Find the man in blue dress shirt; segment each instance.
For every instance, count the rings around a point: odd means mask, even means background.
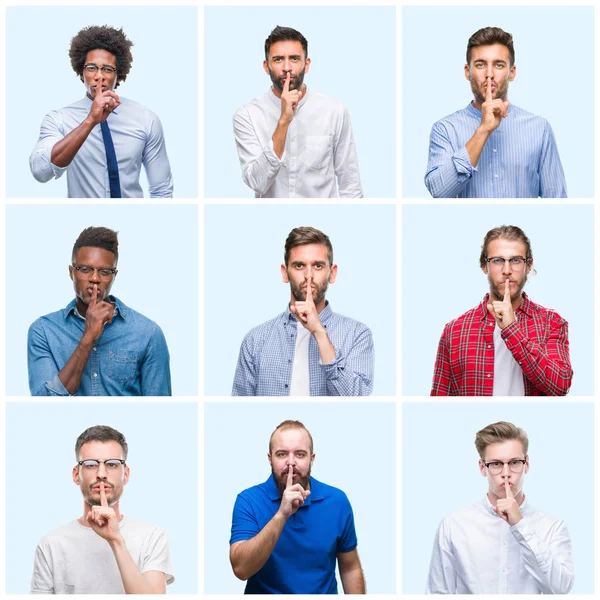
[[[171,396],[171,385],[168,348],[162,330],[157,324],[130,308],[109,293],[117,274],[118,248],[117,233],[104,227],[89,227],[82,232],[74,245],[69,270],[76,297],[66,308],[39,318],[30,327],[28,334],[28,363],[30,392],[35,396],[68,396],[72,395],[95,396]]]
[[[245,593],[322,594],[334,594],[338,591],[335,570],[337,561],[343,589],[346,594],[365,594],[364,576],[357,550],[357,542],[352,507],[343,491],[317,481],[310,475],[314,457],[312,436],[301,422],[288,420],[277,426],[270,439],[268,457],[272,473],[265,483],[249,488],[238,495],[234,508],[230,544],[230,559],[234,573],[239,579],[248,581]]]
[[[545,119],[527,112],[509,103],[507,99],[509,85],[516,77],[515,55],[512,35],[496,27],[487,27],[472,34],[467,47],[467,62],[464,67],[465,77],[470,83],[474,99],[466,108],[456,112],[435,123],[431,131],[428,162],[425,184],[433,197],[481,197],[490,198],[567,197],[565,178],[552,129]]]
[[[139,180],[142,163],[145,167],[151,197],[172,197],[173,185],[161,122],[154,113],[140,104],[119,96],[114,91],[127,77],[132,64],[131,43],[121,29],[104,26],[92,26],[83,29],[72,39],[69,53],[72,67],[85,85],[86,93],[83,98],[64,108],[51,111],[42,122],[39,139],[30,157],[30,168],[35,179],[43,183],[67,173],[68,197],[97,198],[107,197],[120,198],[144,197]]]
[[[333,312],[325,297],[329,284],[335,281],[338,268],[333,261],[333,249],[329,236],[312,227],[301,227],[291,230],[285,244],[284,263],[280,266],[283,282],[290,285],[291,299],[287,309],[275,318],[252,329],[242,342],[231,395],[238,396],[366,396],[372,394],[374,353],[371,331],[364,324]]]

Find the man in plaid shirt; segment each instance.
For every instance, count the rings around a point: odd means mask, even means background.
[[[571,385],[573,372],[570,364],[567,322],[554,311],[533,303],[523,291],[533,264],[533,259],[530,242],[523,230],[515,226],[500,226],[489,231],[485,237],[480,256],[480,266],[488,278],[490,291],[480,304],[445,326],[438,346],[431,396],[565,396]]]

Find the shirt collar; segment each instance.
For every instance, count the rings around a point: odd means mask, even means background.
[[[119,299],[114,296],[110,295],[109,300],[115,304],[115,314],[120,316],[125,319],[127,316],[128,308]],[[65,308],[63,311],[63,318],[66,319],[71,313],[77,317],[84,318],[79,315],[76,309],[76,299],[73,299]]]
[[[528,316],[532,316],[534,303],[530,300],[525,292],[522,292],[522,301],[519,307],[516,312],[522,312]],[[484,297],[480,306],[480,310],[481,320],[494,320],[493,316],[489,312],[487,309],[487,305],[489,301],[489,293],[484,296]]]
[[[319,319],[324,326],[328,322],[331,317],[333,313],[330,307],[329,301],[326,300],[325,308],[319,313]],[[296,321],[296,317],[292,314],[289,308],[289,303],[285,314],[286,316],[286,322]]]
[[[324,486],[317,480],[310,476],[310,494],[306,499],[303,506],[307,506],[311,504],[311,502],[320,501],[324,499]],[[274,502],[276,501],[280,502],[281,498],[273,474],[267,479],[264,485],[266,489],[269,499]]]

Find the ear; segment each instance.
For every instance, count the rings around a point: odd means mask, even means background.
[[[308,58],[305,61],[305,73],[308,73],[310,68],[311,60],[312,59]]]
[[[267,60],[264,60],[263,63],[263,68],[266,74],[269,75],[269,69]]]
[[[513,65],[511,68],[509,77],[509,81],[511,82],[515,79],[516,75],[516,65]]]
[[[70,264],[68,268],[69,270],[69,275],[71,280],[73,281],[74,277],[74,270],[72,266]]]
[[[482,459],[479,459],[478,463],[479,465],[480,472],[482,476],[487,477],[486,468],[485,470],[485,465]]]
[[[337,276],[338,267],[337,264],[334,264],[331,268],[328,280],[332,285],[335,281]]]
[[[486,264],[482,267],[481,268],[482,272],[486,275],[488,275],[488,263],[484,263]]]
[[[527,474],[529,470],[530,466],[529,457],[530,456],[526,455],[526,461],[525,468],[524,472]]]
[[[272,466],[272,458],[270,453],[267,454],[268,460],[270,465]]]
[[[72,473],[72,477],[75,484],[79,486],[80,484],[79,469],[79,465],[75,465],[73,468]]]
[[[126,466],[124,473],[124,484],[125,486],[128,482],[130,477],[130,467],[128,466]]]
[[[314,452],[311,456],[311,466],[313,465],[316,455]]]
[[[533,268],[533,258],[532,258],[528,261],[527,266],[527,268],[526,273],[529,274]]]
[[[466,64],[464,66],[464,73],[466,80],[470,81],[470,71],[469,66],[470,65]]]
[[[281,273],[283,282],[285,283],[289,283],[289,279],[287,270],[286,266],[282,264],[280,268],[281,268]]]

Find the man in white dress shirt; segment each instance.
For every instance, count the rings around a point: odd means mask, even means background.
[[[91,26],[80,30],[72,40],[69,52],[72,68],[85,85],[86,93],[83,98],[61,109],[51,111],[43,118],[38,141],[29,159],[31,172],[36,180],[42,183],[59,178],[67,171],[68,197],[89,198],[123,198],[144,197],[139,182],[142,163],[145,167],[151,197],[173,197],[173,183],[161,123],[156,114],[139,104],[116,94],[115,90],[127,77],[132,64],[131,43],[122,30],[106,26]]]
[[[262,66],[274,85],[266,94],[237,110],[234,116],[234,133],[244,181],[255,193],[256,197],[306,197],[325,198],[338,197],[359,198],[363,196],[349,113],[340,102],[308,89],[303,80],[311,65],[306,37],[292,28],[277,26],[265,41],[265,59]]]
[[[471,506],[448,515],[442,520],[435,538],[426,591],[435,594],[565,594],[571,590],[574,580],[570,537],[565,522],[550,516],[533,507],[525,497],[523,490],[525,475],[529,471],[528,438],[524,430],[508,422],[497,422],[477,432],[475,444],[480,457],[479,470],[488,482],[488,491],[483,500]]]

